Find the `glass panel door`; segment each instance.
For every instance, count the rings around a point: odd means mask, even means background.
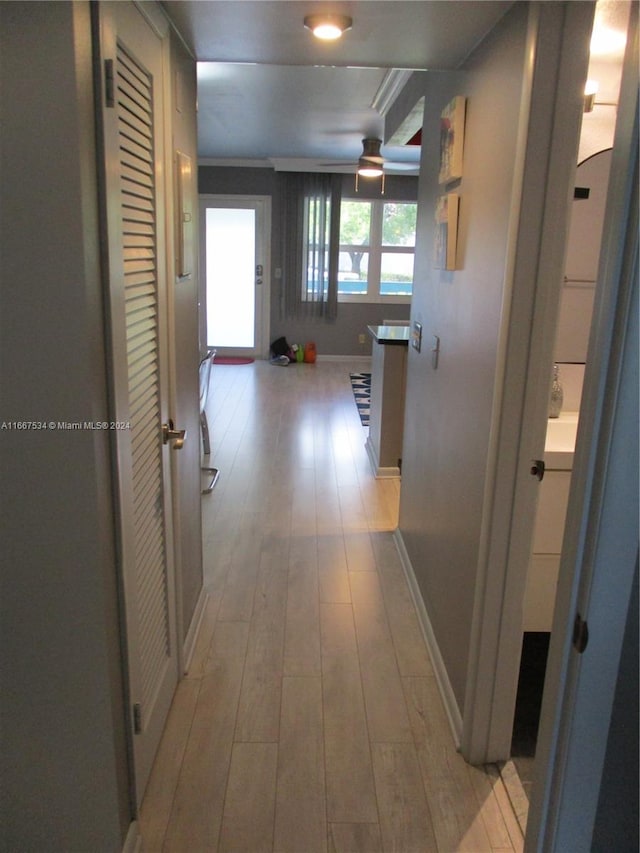
[[[207,342],[209,346],[219,348],[255,347],[255,209],[208,208],[206,210],[206,277],[207,299]]]
[[[242,197],[205,196],[201,198],[202,258],[205,292],[207,345],[216,349],[219,355],[232,355],[265,356],[265,325],[268,320],[268,275],[269,211],[267,199]]]

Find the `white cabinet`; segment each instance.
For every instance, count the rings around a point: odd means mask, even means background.
[[[402,453],[406,380],[409,327],[389,326],[367,327],[374,340],[372,351],[372,370],[369,433],[366,443],[366,449],[376,478],[389,477],[399,477]]]
[[[550,632],[552,624],[571,478],[575,441],[578,424],[578,412],[565,412],[559,418],[548,421],[544,458],[546,467],[545,475],[540,485],[540,491],[534,529],[532,552],[528,569],[523,612],[523,630],[533,632]]]
[[[547,471],[540,486],[540,494],[534,532],[533,552],[531,556],[527,578],[524,605],[524,631],[546,632],[551,630],[560,560],[568,500],[571,472],[566,471]]]

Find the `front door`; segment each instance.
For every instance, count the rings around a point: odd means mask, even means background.
[[[170,456],[178,442],[164,441],[163,424],[169,426],[167,379],[167,283],[164,204],[163,93],[164,43],[132,2],[99,3],[102,106],[100,113],[104,144],[104,209],[108,258],[108,323],[110,335],[110,372],[112,377],[113,445],[115,453],[119,520],[119,549],[125,617],[130,719],[137,803],[141,802],[177,681],[177,666],[171,510]]]
[[[202,196],[200,213],[202,264],[206,287],[207,345],[217,350],[218,354],[257,357],[265,356],[268,325],[269,289],[269,272],[268,251],[270,200],[264,197],[222,196]]]

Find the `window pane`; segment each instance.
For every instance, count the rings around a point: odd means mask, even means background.
[[[382,245],[397,246],[415,246],[416,215],[417,205],[413,203],[385,203],[383,211]]]
[[[342,201],[340,212],[340,244],[369,246],[370,240],[371,202]]]
[[[303,299],[307,301],[322,301],[326,299],[328,288],[328,250],[323,254],[314,246],[308,246],[308,256],[307,273],[305,278],[303,273],[303,281],[302,285],[303,293]]]
[[[412,294],[414,259],[413,253],[394,252],[383,253],[381,257],[381,271],[380,294],[384,296],[393,296],[397,295],[408,296]]]
[[[368,270],[369,254],[367,250],[360,250],[356,247],[342,248],[339,254],[338,285],[338,293],[347,295],[366,294],[368,289]]]

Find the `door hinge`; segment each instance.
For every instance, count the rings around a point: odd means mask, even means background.
[[[105,66],[105,100],[106,106],[111,108],[115,106],[115,90],[114,67],[114,63],[112,59],[106,59],[104,64]]]
[[[583,619],[578,611],[575,616],[572,640],[572,644],[579,654],[582,654],[585,650],[587,646],[589,638],[589,634],[587,621]]]
[[[139,735],[142,731],[142,714],[140,702],[133,705],[133,717],[134,733]]]

